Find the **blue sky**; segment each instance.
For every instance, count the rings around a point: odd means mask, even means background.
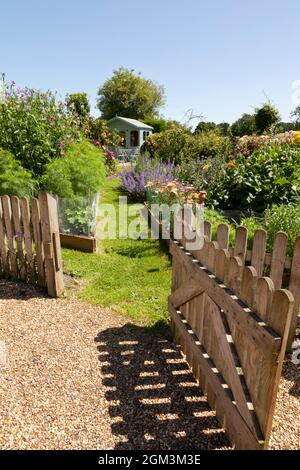
[[[56,90],[63,95],[68,92],[86,91],[90,96],[93,112],[96,116],[96,89],[120,66],[131,68],[165,86],[167,103],[162,112],[165,117],[183,121],[186,111],[192,108],[195,114],[201,114],[208,120],[232,122],[244,112],[252,112],[254,107],[266,101],[265,95],[278,107],[284,120],[288,120],[290,111],[294,108],[292,82],[300,79],[299,45],[300,41],[300,0],[216,0],[212,2],[200,0],[79,0],[29,0],[25,1],[15,0],[12,2],[1,2],[0,12],[1,24],[0,57],[0,71],[5,72],[8,81],[15,80],[18,85],[46,89]]]

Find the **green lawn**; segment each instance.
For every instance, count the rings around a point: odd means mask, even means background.
[[[118,313],[126,315],[138,323],[151,326],[157,323],[165,323],[167,319],[167,298],[170,292],[171,274],[171,264],[166,250],[155,240],[144,240],[119,239],[115,240],[105,240],[101,242],[101,254],[89,254],[63,248],[63,259],[65,267],[65,271],[85,281],[84,286],[78,293],[79,297],[89,302],[103,306],[110,307]],[[118,198],[121,193],[118,179],[107,179],[101,195],[101,202],[113,203],[117,209]]]

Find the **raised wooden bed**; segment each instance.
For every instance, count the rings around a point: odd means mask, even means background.
[[[80,235],[64,234],[60,233],[60,238],[61,246],[67,248],[78,250],[86,252],[95,253],[97,249],[96,237],[90,237],[82,235]]]

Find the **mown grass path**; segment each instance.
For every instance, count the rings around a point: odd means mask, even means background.
[[[94,304],[111,308],[118,313],[125,314],[139,323],[147,325],[153,325],[167,320],[167,298],[170,292],[171,272],[171,264],[167,252],[157,240],[145,239],[134,240],[130,239],[100,240],[100,254],[89,254],[67,249],[63,249],[63,258],[66,271],[79,278],[83,279],[85,287],[80,290],[79,297]],[[118,178],[107,179],[101,195],[101,203],[109,203],[113,204],[118,214],[118,203],[121,192]]]

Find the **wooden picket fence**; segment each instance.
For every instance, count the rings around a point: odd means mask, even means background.
[[[273,289],[287,288],[293,294],[295,302],[291,322],[287,346],[289,349],[294,339],[297,326],[299,322],[300,294],[300,236],[296,239],[292,258],[286,255],[288,237],[286,233],[282,232],[276,232],[272,253],[266,252],[267,238],[267,234],[265,230],[261,229],[256,230],[253,240],[252,249],[247,249],[247,243],[248,233],[246,227],[237,227],[235,237],[234,246],[229,247],[229,226],[226,224],[220,224],[217,229],[216,241],[218,247],[227,251],[230,256],[237,256],[242,266],[248,265],[254,268],[258,277],[265,275],[269,276],[272,281],[272,285]],[[212,225],[208,222],[204,222],[204,235],[208,241],[212,241]]]
[[[19,198],[15,196],[1,196],[0,207],[0,276],[38,285],[47,289],[48,294],[52,297],[60,296],[64,287],[63,280],[57,209],[56,201],[50,194],[43,192],[36,198]]]
[[[185,355],[202,390],[207,396],[208,401],[233,445],[237,449],[264,449],[268,447],[276,398],[294,307],[294,298],[290,291],[280,288],[282,270],[285,263],[283,255],[284,235],[278,234],[270,262],[271,277],[262,276],[265,266],[265,235],[262,230],[256,233],[251,253],[246,250],[247,233],[244,228],[237,229],[235,247],[228,249],[228,228],[224,223],[218,227],[217,241],[211,241],[211,224],[205,224],[205,240],[202,248],[193,252],[185,250],[186,240],[183,235],[181,240],[170,240],[170,250],[173,261],[172,293],[169,298],[169,311],[171,315],[171,325],[175,341],[180,344]],[[291,278],[295,262],[294,258],[291,264]],[[246,266],[247,257],[253,266]]]

